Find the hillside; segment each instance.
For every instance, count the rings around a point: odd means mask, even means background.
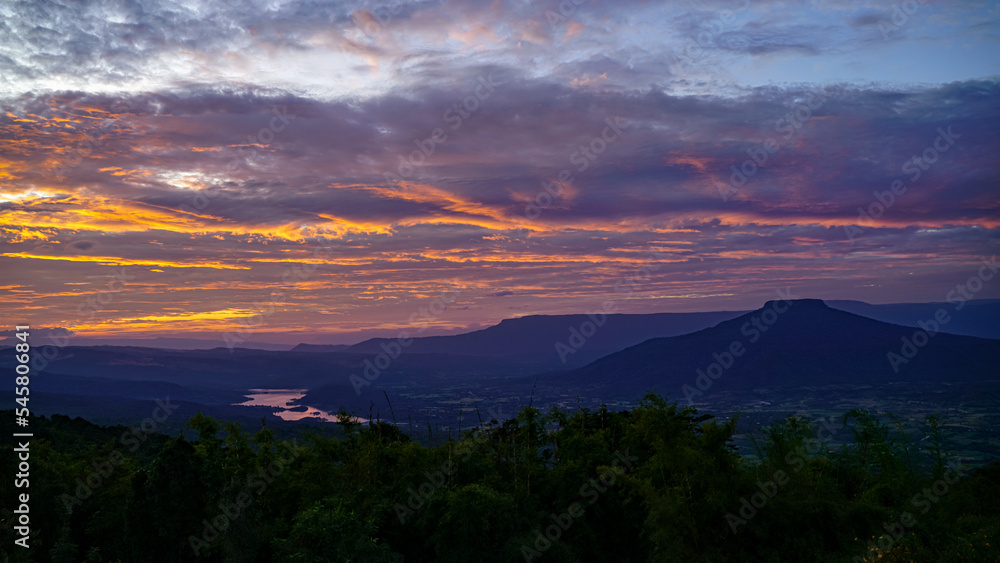
[[[721,323],[714,327],[682,336],[652,339],[600,359],[579,369],[546,375],[543,379],[548,386],[588,389],[600,388],[628,395],[654,388],[681,398],[685,384],[705,392],[747,390],[762,387],[795,387],[851,384],[865,385],[899,381],[984,381],[1000,378],[1000,341],[938,333],[922,347],[905,350],[912,358],[903,357],[904,341],[913,341],[917,329],[877,321],[828,307],[823,301],[806,299],[787,302],[773,301],[758,310]],[[897,354],[894,365],[890,361],[890,353]]]

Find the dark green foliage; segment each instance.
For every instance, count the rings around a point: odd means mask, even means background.
[[[392,423],[356,424],[345,412],[341,419],[342,439],[310,434],[287,442],[263,425],[253,433],[198,413],[187,425],[195,440],[151,434],[133,450],[122,443],[123,428],[103,428],[61,416],[38,420],[32,445],[31,552],[14,547],[12,503],[0,507],[4,561],[84,562],[472,562],[819,561],[982,561],[997,560],[1000,529],[1000,463],[956,475],[943,420],[932,416],[915,436],[897,418],[857,409],[832,422],[791,417],[763,429],[755,439],[756,457],[740,457],[731,446],[736,420],[719,421],[650,393],[631,412],[523,408],[516,418],[468,429],[454,439],[432,435],[433,448],[418,444]],[[13,445],[3,443],[0,472],[15,474]],[[833,447],[817,439],[825,433],[854,438],[848,446]],[[12,481],[5,478],[0,487],[5,499],[13,499]],[[106,472],[82,490],[79,485],[97,470]],[[110,467],[103,463],[117,454],[122,457]]]
[[[324,561],[340,563],[364,562],[377,563],[395,563],[403,559],[375,539],[376,531],[374,524],[370,521],[362,521],[355,511],[346,509],[339,505],[332,509],[321,502],[296,515],[287,539],[275,540],[276,552],[281,561],[292,563],[312,563],[318,561]]]

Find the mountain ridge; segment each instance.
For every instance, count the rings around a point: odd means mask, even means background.
[[[1000,340],[953,335],[938,331],[919,346],[926,331],[879,321],[830,307],[820,299],[790,300],[782,311],[782,301],[769,301],[760,309],[720,323],[716,326],[680,336],[651,339],[609,355],[575,370],[544,375],[547,385],[607,388],[633,395],[654,388],[664,392],[691,389],[701,379],[700,391],[715,390],[746,391],[759,387],[843,384],[865,385],[877,382],[934,380],[955,381],[1000,379],[995,366],[1000,365]],[[919,354],[919,362],[910,361]]]

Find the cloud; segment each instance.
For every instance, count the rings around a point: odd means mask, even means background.
[[[34,327],[29,330],[30,335],[34,337],[41,337],[52,336],[61,337],[70,336],[74,335],[73,331],[63,328],[48,328]],[[0,331],[0,336],[11,337],[15,337],[19,332],[23,332],[25,331],[9,330]]]
[[[161,313],[182,302],[231,322],[284,284],[295,266],[322,265],[269,322],[291,331],[322,327],[336,316],[336,331],[396,322],[436,283],[457,278],[468,287],[468,301],[449,310],[455,327],[499,319],[494,297],[518,295],[518,312],[577,312],[657,252],[662,268],[637,294],[664,306],[684,307],[699,295],[731,294],[733,308],[755,305],[778,284],[805,284],[811,293],[883,301],[933,294],[955,269],[993,251],[998,238],[998,83],[975,56],[958,66],[948,38],[966,29],[970,53],[982,46],[992,8],[924,4],[890,46],[873,26],[885,14],[846,2],[818,2],[794,11],[790,2],[584,3],[554,26],[545,15],[559,3],[449,1],[396,3],[285,1],[264,12],[250,4],[212,2],[170,8],[148,1],[89,3],[22,2],[9,5],[1,21],[0,71],[10,78],[0,90],[0,257],[6,296],[56,325],[80,321],[80,330],[127,331],[113,319],[146,319],[143,330],[179,330],[187,316]],[[103,318],[81,321],[75,311],[122,266],[136,273],[128,292],[116,293]],[[896,181],[906,187],[876,219],[858,213],[885,199]],[[914,162],[934,147],[943,129],[957,135],[931,162]],[[875,270],[888,277],[882,295],[861,293]],[[862,225],[865,235],[849,242],[844,227]],[[320,242],[333,248],[322,261],[313,252]],[[648,306],[622,301],[623,309],[645,311]],[[892,260],[894,271],[872,267]],[[907,286],[911,271],[923,281]]]
[[[84,240],[75,241],[67,245],[70,249],[79,251],[84,252],[91,250],[97,247],[97,243],[92,242]]]
[[[857,209],[899,179],[915,185],[885,217],[886,225],[989,224],[997,205],[989,179],[996,171],[991,123],[997,83],[982,81],[916,89],[804,88],[747,89],[738,97],[669,96],[655,90],[619,92],[593,91],[508,74],[503,85],[456,129],[442,115],[473,90],[477,82],[423,90],[415,101],[393,94],[360,103],[321,102],[290,96],[195,91],[133,98],[128,127],[117,126],[115,114],[100,109],[110,98],[31,98],[0,121],[0,129],[24,155],[4,168],[12,186],[47,184],[46,192],[22,188],[4,201],[9,228],[139,230],[301,239],[321,233],[399,232],[399,228],[450,223],[490,231],[525,229],[538,234],[577,229],[628,232],[630,221],[651,221],[666,225],[719,216],[738,222],[848,224],[857,220]],[[951,128],[961,141],[916,180],[906,164],[933,144],[941,128]],[[725,202],[719,190],[731,190],[734,175],[769,138],[778,147]],[[100,139],[89,154],[66,154],[66,139]],[[421,162],[403,182],[387,183],[386,174],[400,174],[400,160],[412,160],[415,153]],[[542,187],[566,170],[573,181],[553,199]],[[418,148],[438,129],[447,132],[428,157]],[[525,220],[526,209],[535,201],[544,203],[539,221]],[[77,159],[60,181],[48,172]],[[824,98],[815,111],[802,105],[812,94]],[[293,116],[286,125],[275,118],[276,107]],[[628,125],[618,134],[609,127],[609,118]],[[99,138],[89,123],[105,123]]]

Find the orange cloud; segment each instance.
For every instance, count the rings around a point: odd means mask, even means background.
[[[169,333],[180,331],[216,331],[235,330],[247,326],[237,320],[250,318],[260,312],[248,309],[229,308],[215,311],[170,313],[159,315],[123,316],[111,321],[82,323],[73,326],[73,330],[80,334],[92,333],[105,334],[127,333],[132,335],[137,331]]]
[[[469,28],[468,31],[462,32],[455,30],[450,31],[450,37],[454,38],[467,45],[480,45],[484,43],[494,43],[502,40],[499,36],[486,26],[481,24],[477,24]]]
[[[563,39],[564,43],[573,37],[577,36],[585,29],[585,25],[583,23],[574,21],[569,24]]]
[[[140,265],[162,267],[185,268],[235,269],[249,269],[249,267],[229,264],[200,262],[188,262],[153,260],[132,259],[108,256],[101,256],[65,255],[61,256],[36,254],[23,252],[9,253],[0,255],[15,258],[83,262],[94,262],[104,265]]]

